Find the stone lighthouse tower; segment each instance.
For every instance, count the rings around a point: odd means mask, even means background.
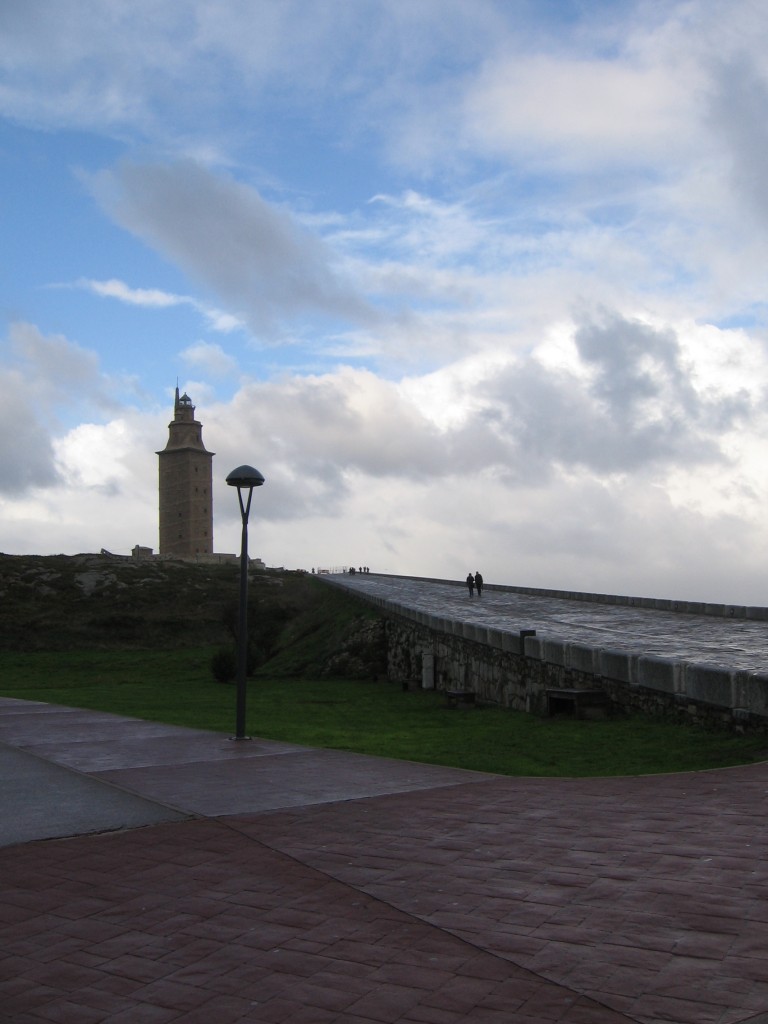
[[[213,554],[212,469],[213,453],[206,450],[202,440],[202,424],[195,419],[195,407],[186,393],[180,397],[178,386],[175,393],[174,417],[169,426],[169,437],[166,447],[157,453],[159,458],[159,554],[187,558]]]

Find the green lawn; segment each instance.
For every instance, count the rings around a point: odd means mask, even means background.
[[[605,721],[576,721],[563,718],[545,719],[501,709],[449,710],[442,695],[430,692],[406,692],[391,683],[336,680],[272,679],[265,675],[249,680],[247,729],[253,736],[512,775],[547,776],[627,775],[716,768],[765,758],[768,739],[759,736],[745,737],[632,717]],[[235,687],[215,684],[208,669],[213,648],[173,651],[133,651],[38,653],[0,652],[0,695],[90,708],[159,721],[233,733],[235,712]]]

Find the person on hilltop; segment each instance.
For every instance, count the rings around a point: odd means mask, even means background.
[[[466,584],[468,588],[470,597],[473,597],[474,591],[475,580],[470,571],[466,579]]]
[[[476,572],[474,579],[475,585],[477,589],[478,597],[481,597],[483,584],[483,578],[480,572]]]

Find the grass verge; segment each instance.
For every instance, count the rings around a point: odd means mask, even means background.
[[[603,721],[545,719],[501,709],[448,710],[442,695],[430,691],[406,692],[394,684],[341,680],[287,679],[258,675],[249,681],[247,728],[253,736],[509,775],[546,776],[608,776],[701,770],[751,762],[765,757],[766,738],[711,731],[634,717]],[[234,730],[235,687],[215,684],[208,667],[215,647],[176,651],[44,652],[28,653],[0,652],[0,695],[94,709],[179,725],[229,732]]]

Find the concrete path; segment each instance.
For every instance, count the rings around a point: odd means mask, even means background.
[[[765,826],[768,765],[675,776],[586,780],[514,779],[263,741],[233,742],[224,735],[0,698],[0,1020],[17,1024],[234,1024],[241,1021],[334,1024],[508,1024],[724,1024],[768,1022],[768,843]]]
[[[470,597],[464,585],[371,574],[333,575],[333,582],[361,595],[368,594],[431,614],[507,630],[535,629],[539,636],[613,649],[632,651],[665,658],[760,672],[768,671],[768,622],[679,613],[654,609],[521,594],[484,587],[482,597]]]

